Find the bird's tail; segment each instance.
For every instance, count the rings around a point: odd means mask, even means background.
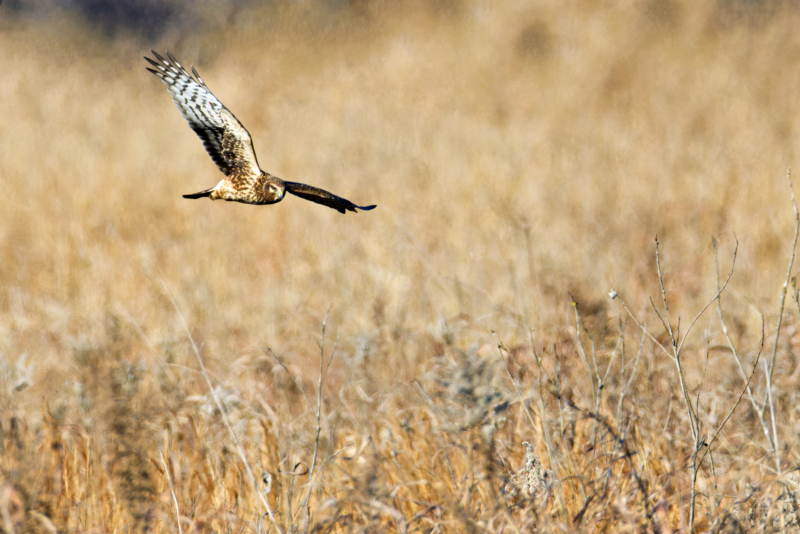
[[[213,188],[207,190],[196,193],[183,195],[183,198],[192,199],[197,199],[207,197],[209,197],[211,193],[212,193],[214,189]]]

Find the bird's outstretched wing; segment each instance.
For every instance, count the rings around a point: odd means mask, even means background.
[[[234,172],[241,177],[257,177],[260,172],[251,138],[248,132],[230,111],[214,96],[192,66],[193,78],[168,51],[168,60],[152,50],[156,60],[144,57],[156,69],[146,68],[160,78],[167,88],[179,111],[202,141],[207,152],[220,170],[227,176]]]
[[[286,191],[290,193],[310,201],[330,207],[344,214],[347,210],[357,212],[356,209],[365,210],[373,210],[377,205],[365,206],[358,206],[347,200],[315,187],[300,183],[289,182],[285,182]]]

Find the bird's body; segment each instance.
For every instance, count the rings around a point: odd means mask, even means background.
[[[183,196],[192,199],[207,197],[213,200],[223,200],[258,205],[271,204],[282,200],[285,193],[285,182],[279,178],[273,176],[263,171],[257,176],[252,176],[235,169],[231,173],[218,183],[214,188],[193,194]],[[273,188],[272,192],[267,189],[271,184]],[[280,191],[284,192],[278,195],[274,191]]]
[[[282,201],[287,192],[308,200],[331,207],[341,212],[372,209],[376,206],[358,206],[347,200],[315,187],[295,182],[287,182],[260,169],[250,135],[241,123],[211,92],[202,80],[196,70],[192,67],[193,78],[168,51],[168,60],[153,51],[156,60],[144,57],[155,69],[146,69],[159,77],[166,86],[181,114],[201,139],[207,152],[225,177],[214,188],[184,196],[184,198],[196,199],[205,197],[256,205],[272,204]]]

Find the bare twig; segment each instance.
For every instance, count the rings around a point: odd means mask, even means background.
[[[651,298],[651,303],[655,312],[668,334],[672,348],[672,355],[646,329],[633,315],[623,299],[621,298],[622,305],[637,325],[643,332],[643,339],[646,334],[675,362],[681,391],[683,395],[684,403],[689,419],[694,445],[690,467],[691,491],[688,529],[692,533],[694,520],[696,496],[696,481],[698,469],[697,454],[705,444],[705,436],[701,436],[700,429],[700,420],[696,409],[693,409],[691,398],[685,380],[681,359],[683,347],[689,334],[703,313],[716,301],[727,286],[733,274],[738,250],[738,242],[733,254],[731,269],[724,283],[720,288],[717,274],[717,292],[693,319],[682,338],[680,338],[680,331],[673,328],[669,315],[669,306],[660,261],[659,244],[657,236],[655,240],[656,256],[656,263],[663,304],[664,313],[663,318]],[[716,251],[715,253],[715,266],[716,262]]]
[[[662,294],[665,316],[661,321],[666,325],[673,351],[673,356],[677,368],[680,388],[684,397],[684,401],[687,411],[693,438],[697,440],[699,431],[697,427],[696,417],[692,408],[691,400],[685,382],[684,375],[680,359],[682,343],[679,345],[669,320],[667,299],[660,262],[659,247],[659,243],[656,236],[655,242],[657,271]],[[655,306],[653,302],[654,311]]]
[[[655,240],[655,250],[657,270],[662,296],[665,316],[662,322],[665,322],[669,335],[670,339],[673,343],[673,347],[677,347],[675,337],[669,317],[667,298],[662,273],[660,264],[659,245],[658,239],[656,235]]]
[[[772,382],[776,359],[779,337],[782,324],[783,315],[786,296],[792,269],[795,257],[798,238],[800,231],[800,214],[795,199],[791,177],[791,168],[787,172],[787,179],[790,191],[791,201],[794,210],[795,218],[795,227],[791,254],[788,264],[786,277],[782,289],[778,317],[773,345],[773,349],[769,364],[767,376],[767,398],[769,401],[774,450],[776,469],[779,476],[781,472],[781,464],[779,456],[779,442],[774,405],[772,399]]]
[[[637,326],[639,328],[644,332],[651,341],[663,351],[665,355],[672,359],[673,357],[661,343],[647,330],[646,326],[639,322],[633,314],[627,305],[623,297],[620,294],[618,297],[623,307]]]
[[[642,351],[647,331],[643,329],[642,336],[632,372],[622,393],[618,402],[618,406],[616,419],[619,424],[623,402],[633,381],[638,364]],[[624,379],[624,367],[621,371]]]
[[[318,393],[316,413],[316,428],[313,457],[311,466],[309,470],[308,489],[303,505],[306,513],[305,522],[303,526],[303,531],[308,532],[310,521],[310,497],[312,492],[319,447],[319,438],[321,430],[321,410],[322,386],[330,364],[335,354],[338,343],[338,334],[326,366],[324,364],[324,347],[328,315],[332,306],[332,304],[327,311],[322,324],[322,335],[320,345],[320,365],[318,387]]]
[[[704,458],[711,450],[712,446],[718,437],[721,431],[724,427],[735,411],[746,391],[749,390],[751,380],[755,373],[764,346],[765,334],[764,323],[762,319],[762,333],[760,346],[751,372],[747,379],[745,384],[734,405],[707,444],[707,449],[705,450],[698,463],[701,465]]]
[[[669,319],[668,302],[660,264],[659,243],[656,236],[656,262],[664,308],[664,317],[662,321],[666,326],[673,349],[673,354],[677,369],[680,387],[683,394],[685,406],[689,417],[694,444],[690,467],[691,490],[690,497],[688,530],[693,533],[696,498],[696,482],[698,470],[697,454],[705,444],[705,437],[700,434],[700,419],[697,410],[693,409],[690,395],[686,383],[681,361],[682,349],[693,327],[706,310],[717,300],[729,283],[734,271],[738,249],[738,241],[734,250],[730,271],[722,287],[718,287],[716,294],[693,319],[682,338],[680,340],[673,329]],[[699,390],[698,392],[698,406],[699,404]]]
[[[696,497],[696,483],[698,472],[704,458],[711,450],[711,446],[718,436],[722,429],[733,414],[738,406],[744,394],[749,387],[750,381],[755,373],[761,352],[760,349],[750,375],[745,386],[742,390],[730,411],[716,431],[711,439],[707,443],[705,434],[700,439],[696,441],[691,460],[691,489],[689,526],[690,532],[693,532],[693,525]],[[703,455],[697,461],[697,456],[704,447]],[[762,337],[761,348],[763,348],[763,323],[762,326]]]
[[[714,296],[695,317],[684,335],[683,338],[678,346],[678,352],[682,349],[683,345],[687,338],[689,333],[697,321],[704,313],[719,297],[728,285],[734,272],[738,251],[738,239],[733,253],[731,268],[724,283],[721,288],[718,288],[717,292]]]
[[[748,376],[745,371],[741,358],[732,341],[724,317],[721,306],[721,294],[717,299],[717,309],[720,322],[729,347],[733,355],[745,384],[745,390],[748,398],[758,418],[767,441],[767,442],[775,458],[777,455],[768,424],[764,418],[764,410],[760,408],[752,393]],[[717,243],[715,239],[713,242],[715,257],[715,268],[716,284],[719,294],[720,283],[717,256]],[[764,317],[762,314],[762,349],[763,347],[763,333]]]
[[[259,489],[257,481],[250,466],[243,448],[240,443],[238,437],[234,431],[228,417],[227,412],[223,407],[221,402],[213,386],[206,370],[198,348],[183,316],[174,298],[164,282],[162,280],[162,285],[170,298],[172,303],[182,322],[192,346],[202,374],[206,382],[216,406],[220,413],[226,427],[235,445],[248,477],[254,489],[266,511],[272,524],[279,534],[283,534],[281,529],[275,518],[268,501]]]

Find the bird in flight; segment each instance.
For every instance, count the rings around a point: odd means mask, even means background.
[[[195,199],[207,197],[213,200],[219,199],[255,205],[272,204],[282,201],[287,192],[313,202],[328,206],[341,212],[373,209],[377,206],[358,206],[347,200],[322,189],[300,183],[285,181],[260,169],[257,160],[251,137],[246,129],[228,109],[214,96],[193,67],[191,69],[194,76],[190,75],[168,51],[167,60],[152,50],[155,59],[144,57],[155,69],[146,68],[160,78],[167,88],[180,113],[201,140],[205,149],[218,168],[226,177],[214,187],[198,193],[183,195],[184,198]]]

